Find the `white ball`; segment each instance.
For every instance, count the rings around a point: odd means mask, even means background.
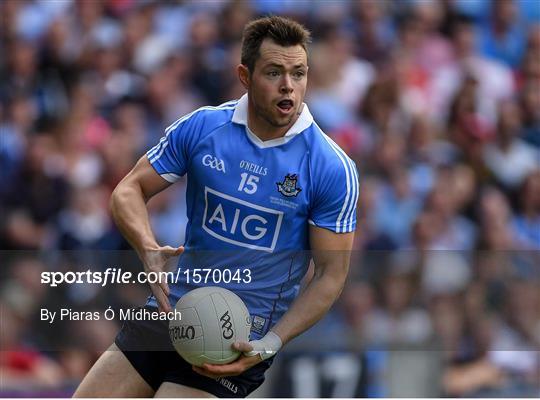
[[[172,319],[169,323],[169,334],[173,345],[177,352],[188,362],[193,365],[200,366],[204,363],[217,364],[224,364],[232,362],[240,356],[240,352],[233,350],[230,346],[236,341],[249,341],[249,335],[251,326],[249,311],[241,299],[234,293],[226,289],[218,287],[202,287],[193,290],[182,296],[174,308],[181,313],[181,320]]]

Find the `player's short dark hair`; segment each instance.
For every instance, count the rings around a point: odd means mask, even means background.
[[[303,49],[307,52],[307,45],[311,40],[310,32],[303,26],[297,22],[287,18],[276,16],[270,16],[254,20],[248,23],[244,29],[242,41],[241,59],[241,63],[247,67],[251,73],[253,72],[256,60],[260,57],[259,53],[260,47],[264,39],[269,38],[277,44],[281,46],[292,46],[301,45]]]

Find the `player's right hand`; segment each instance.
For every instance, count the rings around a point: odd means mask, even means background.
[[[172,257],[180,256],[184,250],[183,246],[175,248],[170,246],[159,246],[155,248],[144,250],[141,255],[144,267],[146,273],[151,272],[159,274],[159,273],[164,271],[168,260]],[[170,293],[168,284],[164,276],[161,276],[157,283],[149,283],[151,289],[156,299],[158,306],[158,310],[161,312],[168,312],[172,311],[168,298]]]
[[[205,363],[200,367],[192,366],[193,370],[201,375],[206,376],[212,379],[216,379],[222,377],[237,376],[262,361],[261,355],[257,354],[250,356],[245,355],[254,350],[253,346],[250,343],[241,341],[233,343],[232,348],[242,353],[240,357],[231,363],[219,365]]]

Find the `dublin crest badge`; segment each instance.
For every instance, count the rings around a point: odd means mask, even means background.
[[[303,189],[297,187],[297,183],[298,177],[296,174],[287,174],[283,182],[277,182],[278,191],[282,194],[287,197],[292,197],[297,195]]]

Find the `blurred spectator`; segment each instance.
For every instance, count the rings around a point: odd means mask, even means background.
[[[527,175],[535,169],[539,167],[540,155],[539,151],[520,139],[519,135],[521,131],[521,122],[520,111],[516,103],[507,101],[500,104],[499,111],[499,117],[496,132],[495,142],[486,146],[484,150],[484,159],[487,166],[498,182],[508,188],[513,189],[521,185]]]
[[[186,212],[187,212],[184,195],[186,185],[183,180],[174,190],[169,190],[161,193],[153,197],[148,206],[151,214],[151,222],[153,230],[159,243],[172,246],[178,246],[184,243],[185,236],[184,230],[179,230],[178,225],[183,226],[188,223]],[[176,221],[172,225],[170,221]]]
[[[115,107],[112,117],[111,125],[112,131],[106,146],[100,146],[99,153],[103,161],[103,182],[108,185],[109,189],[112,191],[116,185],[129,171],[132,167],[134,161],[143,153],[147,146],[150,139],[146,128],[146,112],[140,101],[136,101],[126,98]]]
[[[58,164],[58,160],[55,156],[55,147],[53,139],[50,134],[45,133],[34,137],[29,140],[25,161],[23,166],[18,172],[14,180],[15,184],[9,187],[3,202],[11,212],[7,214],[4,230],[6,243],[4,248],[27,249],[34,249],[45,247],[52,237],[49,231],[53,227],[48,225],[62,209],[65,205],[68,191],[68,184],[62,174],[62,170]]]
[[[481,195],[479,201],[479,219],[481,232],[478,246],[483,250],[489,250],[497,252],[519,248],[515,235],[511,228],[510,224],[512,213],[508,199],[498,190],[494,188],[487,188]]]
[[[118,231],[112,227],[112,222],[106,212],[109,193],[103,186],[93,186],[95,187],[79,188],[75,189],[72,193],[66,208],[59,216],[58,229],[57,247],[64,250],[97,249],[116,249],[121,248],[123,240]]]
[[[375,300],[373,287],[366,282],[359,281],[361,282],[351,282],[344,290],[344,292],[340,299],[341,303],[340,305],[343,311],[345,318],[357,337],[364,339],[364,332],[366,328],[367,319],[370,313],[373,309]],[[364,343],[358,341],[354,343],[355,347],[359,347]]]
[[[413,223],[421,209],[422,202],[420,198],[414,194],[410,186],[409,177],[406,170],[402,169],[397,169],[391,172],[389,184],[382,186],[377,193],[376,206],[372,211],[375,222],[375,227],[378,231],[387,235],[399,248],[410,242],[409,234]]]
[[[490,17],[485,23],[481,25],[478,44],[480,52],[487,56],[500,60],[509,66],[515,68],[520,65],[525,49],[526,26],[521,23],[518,6],[514,0],[499,0],[491,3],[491,13]]]
[[[5,70],[0,75],[2,79],[0,85],[0,95],[5,100],[17,95],[29,97],[35,110],[34,118],[55,118],[64,116],[67,111],[67,94],[57,71],[53,69],[45,70],[39,67],[39,49],[35,43],[19,38],[13,38],[6,43],[7,64]]]
[[[540,148],[540,75],[537,83],[532,81],[526,84],[522,90],[520,98],[521,102],[521,107],[523,119],[523,127],[520,136],[528,143],[536,147],[538,151]],[[539,71],[540,69],[540,62],[539,64]]]
[[[428,252],[424,260],[422,275],[422,292],[429,296],[434,295],[445,295],[459,293],[466,288],[470,281],[472,276],[472,271],[463,252],[441,251]]]
[[[413,225],[411,234],[412,238],[411,248],[422,254],[426,251],[432,249],[432,245],[441,227],[441,221],[438,217],[435,212],[423,210],[418,216]]]
[[[453,101],[450,109],[447,127],[447,131],[448,139],[457,147],[457,159],[465,162],[472,168],[481,183],[488,179],[488,172],[484,163],[483,156],[484,147],[493,139],[493,129],[491,125],[478,110],[475,99],[478,92],[478,88],[477,81],[471,77],[464,81],[462,86]]]
[[[25,154],[27,143],[27,138],[32,128],[36,112],[29,98],[21,95],[22,96],[14,96],[5,109],[1,110],[2,114],[2,122],[0,122],[0,128],[2,135],[2,139],[0,142],[0,175],[5,183],[0,189],[1,194],[9,192],[9,188],[13,185],[18,171],[21,169]]]
[[[61,367],[53,360],[39,352],[25,345],[21,342],[21,338],[25,330],[25,324],[14,315],[8,307],[1,305],[2,309],[1,339],[2,337],[0,356],[0,373],[2,377],[2,391],[9,393],[15,393],[23,388],[28,391],[38,392],[45,389],[51,389],[58,388],[63,382],[64,376]]]
[[[495,122],[497,104],[500,100],[509,99],[514,93],[514,80],[510,69],[500,62],[490,59],[475,51],[476,34],[473,20],[463,16],[456,16],[451,23],[451,37],[454,55],[454,61],[445,65],[434,72],[432,81],[430,83],[430,92],[433,100],[430,109],[434,116],[443,120],[448,114],[450,103],[460,88],[463,88],[468,80],[474,81],[477,85],[474,97],[475,108],[488,122]]]
[[[408,161],[417,167],[422,167],[413,172],[415,178],[413,186],[418,190],[424,193],[430,189],[433,182],[434,176],[433,166],[452,164],[457,158],[457,151],[452,144],[447,141],[442,135],[438,124],[427,114],[418,114],[413,117],[408,135],[408,152],[407,150]]]
[[[387,277],[381,288],[381,301],[380,306],[375,308],[371,313],[366,316],[364,328],[366,342],[371,345],[404,345],[419,344],[428,340],[431,335],[431,322],[427,314],[424,310],[413,305],[413,297],[416,292],[412,275],[394,272]]]
[[[484,326],[479,326],[475,329],[479,346],[476,354],[471,354],[470,359],[452,363],[445,372],[443,381],[446,392],[453,396],[475,396],[482,397],[497,396],[534,397],[538,389],[538,374],[540,370],[540,363],[538,359],[538,346],[537,337],[531,335],[538,323],[538,306],[537,291],[534,283],[515,281],[510,283],[507,299],[507,313],[503,320],[492,318],[485,320]]]
[[[540,250],[540,168],[528,175],[522,186],[520,193],[520,203],[519,211],[513,219],[512,224],[519,242],[526,248]]]
[[[353,3],[351,29],[357,39],[357,52],[360,57],[369,61],[378,66],[384,62],[395,38],[394,28],[392,24],[387,10],[391,3],[377,0],[360,0]]]
[[[426,199],[426,209],[434,213],[435,216],[440,219],[439,225],[440,229],[435,235],[431,248],[435,250],[449,250],[466,251],[474,248],[477,233],[474,224],[467,218],[459,213],[458,193],[454,188],[456,181],[452,175],[454,171],[441,169],[436,180],[436,185]]]
[[[374,78],[375,73],[372,65],[354,56],[352,38],[337,26],[332,23],[318,28],[320,37],[313,49],[312,55],[314,64],[311,72],[310,88],[307,93],[307,100],[311,111],[320,123],[322,128],[331,133],[342,147],[350,151],[364,151],[370,144],[370,138],[363,136],[353,115],[361,103],[365,93]],[[328,113],[327,109],[334,109],[334,113]]]

